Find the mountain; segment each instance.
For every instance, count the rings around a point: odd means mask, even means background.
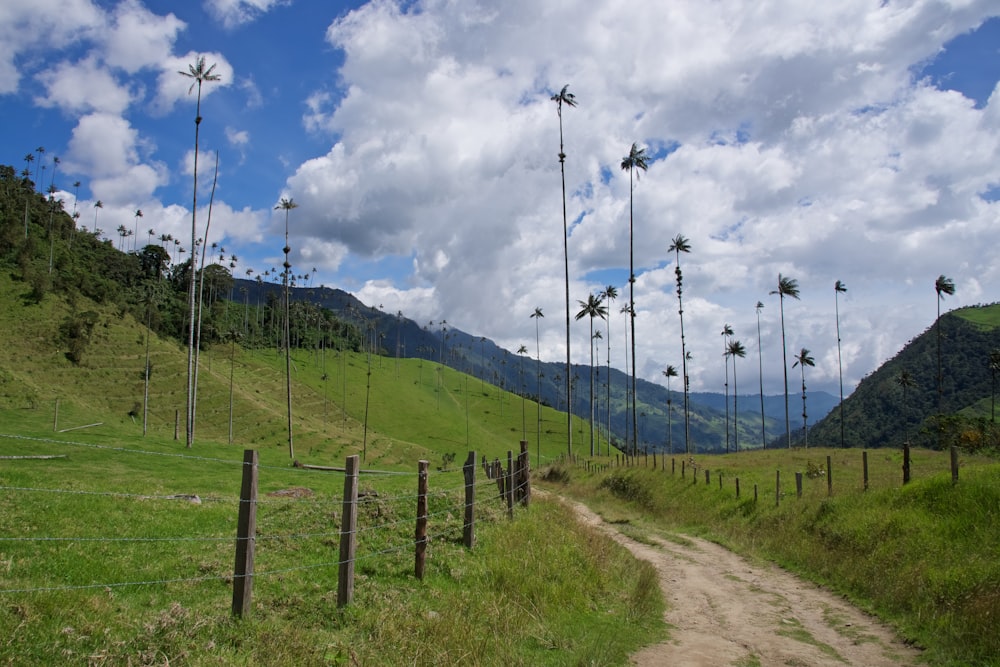
[[[376,339],[379,353],[389,357],[420,358],[439,362],[480,379],[483,392],[490,384],[533,399],[538,397],[543,405],[566,410],[564,364],[556,362],[537,362],[534,358],[504,349],[485,336],[471,334],[439,321],[422,326],[398,313],[392,314],[364,304],[346,291],[325,287],[290,287],[291,302],[307,302],[326,309]],[[739,416],[731,419],[729,443],[726,434],[726,396],[709,392],[690,393],[692,451],[719,452],[738,448],[757,448],[763,445],[759,394],[739,395]],[[640,450],[684,452],[683,394],[673,387],[670,393],[670,416],[668,421],[668,391],[663,385],[637,379]],[[631,406],[627,404],[626,389],[630,377],[620,370],[603,366],[595,369],[595,398],[598,427],[605,434],[609,426],[613,441],[624,447],[631,429]],[[784,395],[764,396],[764,430],[769,447],[784,435]],[[573,367],[573,414],[589,420],[590,366],[576,363]],[[250,303],[263,303],[279,298],[283,285],[268,282],[236,279],[235,288]],[[807,393],[810,416],[820,418],[837,404],[837,398],[824,392]],[[610,417],[608,381],[610,376]]]
[[[1000,303],[959,309],[942,315],[939,321],[907,344],[900,352],[863,380],[843,404],[845,446],[870,448],[902,445],[907,439],[916,446],[937,447],[953,444],[975,449],[996,441],[996,430],[992,413],[992,400],[995,390],[995,369],[991,371],[991,355],[1000,349]],[[809,444],[840,446],[840,409],[835,409],[809,431]],[[940,326],[942,367],[941,419],[938,408],[938,326]],[[911,378],[913,384],[904,390],[899,381],[904,372]]]

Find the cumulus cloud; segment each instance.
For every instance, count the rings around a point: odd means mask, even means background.
[[[205,0],[204,4],[207,11],[227,28],[234,28],[238,26],[255,20],[275,7],[288,3],[291,0]]]
[[[618,166],[633,140],[648,148],[651,165],[634,186],[637,334],[645,378],[659,380],[658,366],[678,362],[679,338],[669,241],[678,232],[690,237],[693,249],[685,270],[694,388],[715,388],[722,371],[717,330],[729,320],[747,344],[756,332],[755,303],[761,299],[765,353],[773,360],[778,308],[772,291],[779,271],[798,278],[809,306],[790,306],[790,346],[824,351],[817,361],[816,381],[830,383],[837,370],[829,364],[834,280],[865,276],[845,302],[847,331],[873,343],[851,348],[847,359],[854,382],[891,354],[933,315],[913,310],[896,319],[884,317],[886,299],[910,303],[945,266],[973,274],[994,273],[989,255],[961,256],[987,236],[998,206],[977,197],[999,179],[995,100],[982,110],[960,95],[912,80],[913,69],[938,53],[949,39],[975,27],[995,9],[980,0],[956,9],[940,3],[837,3],[819,8],[788,2],[752,10],[737,2],[633,5],[513,2],[491,8],[442,0],[416,8],[375,0],[332,22],[326,39],[346,56],[336,81],[307,97],[303,124],[337,139],[326,155],[305,161],[287,181],[308,235],[343,245],[359,257],[412,256],[415,291],[433,284],[436,303],[458,327],[494,332],[508,346],[522,341],[535,305],[555,314],[562,312],[562,239],[557,117],[548,96],[567,82],[581,104],[564,110],[572,298],[581,300],[612,276],[624,294],[628,251],[629,180]],[[555,326],[543,335],[544,355],[558,359],[562,333]],[[585,362],[586,331],[574,332],[574,358]],[[773,363],[765,371],[772,383],[782,373]]]
[[[46,96],[36,98],[36,103],[44,107],[57,107],[69,112],[84,113],[95,111],[118,114],[126,110],[132,101],[132,96],[127,88],[120,83],[109,69],[100,64],[94,56],[90,56],[77,63],[62,62],[47,70],[41,72],[36,76],[46,90]]]

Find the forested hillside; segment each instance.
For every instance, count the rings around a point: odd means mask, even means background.
[[[912,445],[936,448],[957,445],[968,450],[997,447],[998,433],[995,422],[994,399],[1000,364],[1000,304],[960,309],[942,315],[940,321],[915,338],[894,357],[862,381],[842,407],[845,446],[864,447],[898,447],[908,440]],[[841,442],[841,412],[837,407],[809,432],[809,444],[838,447]],[[938,344],[940,334],[941,387],[938,382]]]

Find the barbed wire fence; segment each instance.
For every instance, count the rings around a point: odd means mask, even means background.
[[[251,610],[253,581],[304,571],[336,568],[338,607],[352,602],[354,566],[409,551],[414,552],[414,577],[422,578],[427,557],[427,545],[434,540],[449,540],[474,549],[476,512],[492,517],[504,513],[513,520],[515,505],[528,506],[531,498],[528,444],[522,441],[519,455],[508,452],[507,467],[471,452],[460,470],[439,469],[435,477],[446,480],[462,473],[462,482],[431,489],[428,461],[419,461],[416,472],[361,469],[356,455],[347,457],[344,468],[320,471],[259,464],[257,450],[245,450],[243,461],[3,433],[0,438],[103,450],[139,455],[173,457],[195,463],[240,466],[242,485],[240,498],[107,490],[90,490],[0,484],[0,498],[16,504],[18,497],[30,494],[49,494],[124,502],[187,502],[237,509],[236,534],[101,535],[101,516],[90,517],[75,524],[83,531],[92,530],[94,534],[74,535],[0,534],[0,546],[28,545],[79,546],[149,545],[158,548],[171,543],[235,544],[234,570],[216,572],[81,583],[0,585],[0,596],[8,597],[94,589],[110,590],[132,587],[225,582],[233,585],[232,614],[242,617]],[[313,497],[311,493],[285,495],[278,491],[262,498],[256,493],[259,475],[291,472],[300,475],[342,474],[345,494],[338,500]],[[266,569],[255,568],[256,548],[266,553],[268,543],[301,543],[317,540],[327,544],[339,541],[339,557]],[[303,503],[323,516],[333,515],[331,530],[314,532],[272,532],[257,525],[258,507],[263,510],[266,524],[282,523],[277,512],[268,519],[267,509],[287,507],[290,503]],[[362,474],[368,479],[407,476],[417,479],[416,493],[388,494],[373,487],[360,490],[358,482]],[[15,574],[7,581],[29,580],[37,576]],[[415,527],[411,537],[402,532],[407,524]],[[2,563],[11,575],[14,558]],[[341,514],[326,511],[340,505]]]

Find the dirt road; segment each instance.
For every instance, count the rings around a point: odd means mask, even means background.
[[[902,643],[892,630],[835,595],[803,581],[775,566],[754,564],[716,544],[690,536],[678,537],[677,542],[656,539],[654,547],[627,538],[582,504],[572,503],[581,520],[608,533],[637,557],[654,565],[659,574],[660,585],[669,606],[664,616],[671,629],[669,641],[649,647],[632,656],[632,664],[642,667],[672,666],[751,667],[791,666],[808,667],[894,667],[917,664],[918,651]]]

